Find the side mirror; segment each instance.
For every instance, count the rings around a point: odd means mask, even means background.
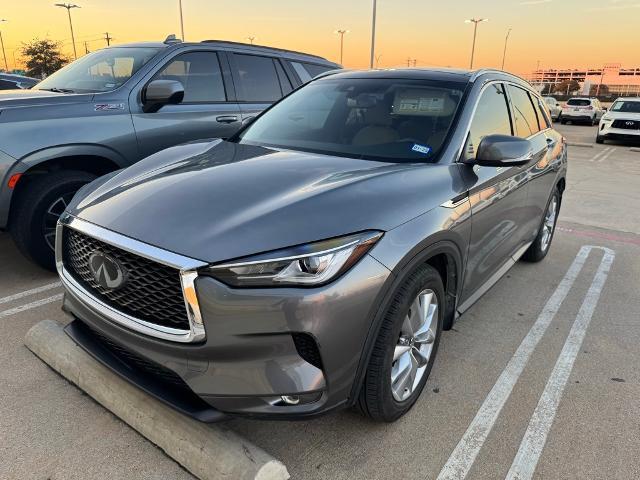
[[[180,82],[172,80],[154,80],[148,84],[143,93],[143,112],[148,113],[156,112],[163,106],[169,104],[179,104],[184,99],[184,87]]]
[[[472,163],[482,166],[492,166],[496,167],[507,166],[516,166],[528,163],[533,158],[533,151],[531,143],[526,139],[505,135],[490,135],[483,138],[478,147],[475,160]]]

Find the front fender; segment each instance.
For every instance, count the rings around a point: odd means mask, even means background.
[[[382,240],[368,253],[392,272],[383,286],[381,299],[377,306],[376,314],[372,318],[370,328],[362,351],[350,397],[352,405],[357,399],[369,361],[387,306],[391,301],[397,289],[404,281],[407,275],[419,265],[440,254],[446,254],[452,263],[453,269],[448,268],[449,274],[447,292],[447,311],[454,315],[461,289],[471,231],[470,201],[466,200],[453,208],[438,207],[386,233]]]
[[[10,204],[13,193],[13,189],[8,188],[8,182],[11,176],[17,173],[22,173],[19,169],[20,164],[17,160],[4,152],[0,151],[0,230],[4,230],[7,226]]]
[[[131,159],[127,160],[121,153],[114,149],[103,145],[93,144],[76,143],[72,144],[48,147],[28,154],[20,159],[20,162],[23,166],[23,172],[37,165],[53,159],[78,156],[89,156],[105,158],[113,163],[118,168],[124,168],[132,163]]]

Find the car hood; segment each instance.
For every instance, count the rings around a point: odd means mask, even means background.
[[[18,89],[16,90],[0,90],[0,110],[4,107],[27,106],[55,103],[64,103],[86,101],[92,98],[95,94],[68,94],[41,90],[27,89]]]
[[[604,117],[606,119],[616,120],[617,119],[640,120],[640,113],[626,112],[616,112],[609,110],[611,111],[607,111]]]
[[[121,172],[98,180],[82,189],[68,208],[69,213],[99,226],[176,253],[212,263],[370,229],[389,230],[441,204],[453,196],[451,192],[457,177],[454,165],[388,163],[293,151],[283,151],[217,140],[210,143],[196,143],[171,148],[150,157]]]

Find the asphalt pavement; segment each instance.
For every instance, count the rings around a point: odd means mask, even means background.
[[[571,146],[568,185],[550,255],[540,264],[519,263],[443,336],[435,367],[420,400],[406,416],[394,424],[375,424],[347,410],[313,420],[300,422],[231,420],[227,425],[286,464],[294,479],[431,479],[460,478],[466,473],[468,479],[640,479],[640,323],[640,214],[640,153],[623,144],[595,145],[595,126],[556,126],[573,143],[588,143],[592,146]],[[44,365],[23,346],[22,339],[29,328],[44,318],[67,322],[59,307],[61,290],[54,275],[36,268],[18,254],[8,236],[0,233],[0,443],[0,479],[185,479],[194,478],[142,437]]]

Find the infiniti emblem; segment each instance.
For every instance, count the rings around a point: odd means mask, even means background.
[[[626,124],[628,126],[632,126],[636,123],[633,121],[626,121],[625,125]]]
[[[102,287],[109,290],[115,290],[125,285],[127,278],[127,272],[120,262],[110,256],[99,251],[96,251],[89,256],[88,263],[89,268],[97,284]]]

